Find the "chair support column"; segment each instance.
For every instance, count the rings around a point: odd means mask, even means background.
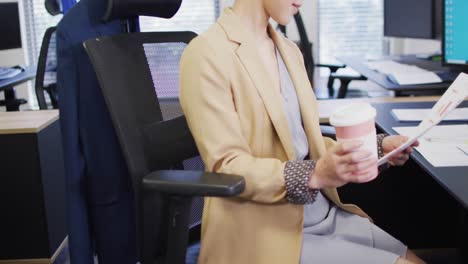
[[[169,216],[168,231],[166,255],[167,257],[165,261],[168,264],[184,264],[186,256],[186,251],[188,244],[188,233],[190,214],[190,210],[192,202],[192,197],[176,196],[171,196],[169,204]]]

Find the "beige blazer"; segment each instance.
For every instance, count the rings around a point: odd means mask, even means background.
[[[206,198],[203,217],[201,251],[198,263],[209,264],[272,264],[299,263],[301,248],[304,206],[287,203],[284,176],[285,161],[295,160],[295,152],[279,90],[274,88],[273,82],[256,51],[254,36],[243,27],[240,18],[230,9],[226,9],[220,18],[209,30],[192,41],[183,54],[180,67],[180,100],[190,128],[208,171],[234,174],[244,176],[246,181],[246,190],[238,198]],[[305,130],[310,147],[310,159],[319,159],[334,142],[330,139],[322,137],[320,130],[316,99],[308,79],[301,54],[296,45],[270,27],[269,31],[283,58],[296,88]],[[347,211],[366,217],[365,213],[354,205],[345,205],[341,203],[336,189],[321,190],[332,202]]]

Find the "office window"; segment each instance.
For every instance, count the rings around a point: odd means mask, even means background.
[[[197,33],[201,33],[214,23],[219,14],[219,0],[184,0],[178,13],[170,20],[151,17],[140,17],[141,31],[165,31],[188,30],[193,31]],[[23,8],[25,16],[27,55],[27,61],[31,64],[36,64],[42,42],[42,38],[46,29],[57,24],[63,15],[52,16],[45,11],[44,0],[23,0]]]
[[[319,11],[318,15],[319,25],[319,44],[318,49],[320,62],[328,62],[332,61],[339,56],[349,56],[372,57],[381,56],[384,50],[383,29],[383,0],[319,0]]]
[[[39,54],[43,36],[47,28],[57,25],[63,15],[52,16],[47,12],[44,6],[44,0],[23,0],[23,6],[25,23],[26,35],[26,51],[27,61],[30,65],[37,64]],[[48,52],[53,52],[56,50],[52,48]],[[51,54],[54,58],[53,54]]]
[[[140,17],[140,27],[142,32],[153,31],[192,31],[199,34],[209,28],[216,20],[219,14],[219,0],[184,0],[177,14],[172,19],[165,19],[150,17]]]

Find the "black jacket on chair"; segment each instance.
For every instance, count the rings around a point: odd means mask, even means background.
[[[134,223],[134,202],[127,168],[93,68],[82,44],[85,40],[107,35],[120,34],[120,22],[116,21],[104,24],[100,21],[107,3],[103,0],[82,0],[67,13],[57,27],[58,84],[60,116],[62,131],[67,184],[69,243],[72,264],[93,263],[93,252],[98,254],[99,263],[137,263]]]

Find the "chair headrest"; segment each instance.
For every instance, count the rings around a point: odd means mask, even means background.
[[[59,2],[57,1],[59,0],[45,0],[45,8],[48,13],[53,16],[64,13]]]
[[[103,18],[104,22],[106,22],[117,19],[126,19],[133,18],[137,16],[150,16],[164,18],[170,18],[176,14],[180,7],[182,0],[107,0],[107,8]]]

